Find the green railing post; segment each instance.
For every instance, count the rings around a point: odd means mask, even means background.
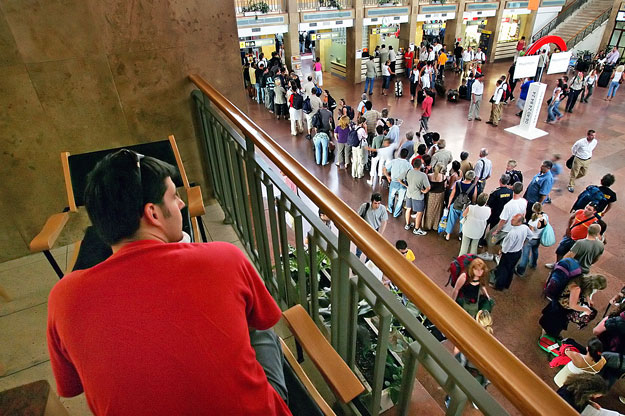
[[[335,323],[334,318],[336,314],[337,333],[338,339],[332,339],[333,345],[341,357],[347,362],[349,353],[349,330],[350,308],[349,302],[350,296],[350,284],[349,275],[350,271],[349,267],[348,258],[351,254],[351,242],[345,233],[339,231],[338,242],[338,254],[337,277],[333,275],[332,284],[332,293],[336,292],[335,302],[332,303],[332,309],[333,327]]]
[[[388,352],[391,318],[391,314],[380,302],[373,307],[379,319],[376,352],[372,388],[370,410],[370,415],[378,415],[380,411],[381,397],[384,386],[384,377]]]
[[[418,363],[417,359],[420,346],[419,346],[418,342],[412,342],[409,346],[404,355],[404,367],[402,375],[401,393],[399,402],[397,406],[399,416],[408,416],[409,408],[410,404],[418,367]]]

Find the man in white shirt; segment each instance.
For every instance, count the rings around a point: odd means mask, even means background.
[[[474,119],[477,121],[481,121],[480,114],[480,107],[482,99],[483,91],[483,84],[480,79],[484,76],[480,73],[475,74],[475,80],[472,86],[471,95],[471,103],[469,109],[468,117],[468,121],[472,121]]]
[[[575,180],[585,176],[589,168],[593,150],[597,145],[597,139],[595,138],[596,130],[589,129],[586,137],[579,140],[573,145],[571,149],[573,158],[568,189],[569,192],[574,192]]]
[[[506,203],[499,218],[499,222],[492,232],[491,237],[488,239],[489,249],[497,245],[502,242],[513,228],[512,221],[513,218],[518,215],[525,217],[527,202],[521,195],[523,191],[523,184],[520,182],[516,182],[513,186],[513,199]],[[493,256],[489,253],[485,253],[480,257],[486,260],[492,260]],[[496,261],[498,261],[499,257],[498,255]]]
[[[475,176],[475,181],[477,182],[478,194],[484,191],[485,187],[486,181],[491,176],[492,172],[492,162],[487,158],[488,154],[488,150],[485,148],[480,149],[479,157],[480,157],[474,166]]]
[[[444,45],[440,44],[436,39],[434,42],[433,50],[436,56],[438,54]]]
[[[620,56],[620,52],[619,52],[617,47],[615,46],[611,52],[606,56],[606,64],[615,65],[618,61]]]
[[[469,46],[468,48],[464,50],[462,54],[463,66],[462,71],[463,69],[463,77],[468,77],[469,71],[470,66],[474,58],[474,54],[471,47]]]
[[[430,47],[432,46],[428,47],[428,56],[427,60],[430,61],[434,62],[435,60],[435,53],[432,47]]]
[[[503,106],[502,101],[503,93],[504,91],[503,82],[500,78],[499,80],[497,80],[495,93],[491,99],[491,111],[489,119],[486,123],[497,127],[498,123],[501,118],[502,106]]]
[[[524,214],[519,213],[512,217],[510,223],[510,229],[503,241],[502,248],[502,254],[501,259],[495,271],[495,283],[491,282],[491,286],[500,291],[509,288],[513,277],[514,268],[521,256],[524,243],[528,235],[529,229],[524,223]]]
[[[475,53],[474,59],[477,63],[477,67],[481,69],[482,64],[486,62],[486,57],[484,52],[478,47]]]
[[[388,58],[390,61],[390,63],[391,71],[394,72],[396,71],[396,58],[397,56],[395,51],[392,46],[389,46],[389,53]]]
[[[315,89],[315,85],[313,81],[313,77],[312,75],[308,75],[307,80],[302,86],[302,90],[303,89],[305,94],[304,98],[308,98],[312,96],[312,91],[314,87]]]
[[[389,138],[392,142],[390,143],[399,144],[400,134],[399,125],[398,127],[395,123],[395,119],[391,118],[389,118],[386,123],[389,128],[389,130],[385,138]]]

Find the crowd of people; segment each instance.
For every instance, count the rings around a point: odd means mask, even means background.
[[[449,241],[452,237],[460,239],[459,256],[471,256],[469,265],[453,284],[451,296],[480,322],[493,322],[490,313],[493,303],[487,287],[500,292],[510,288],[515,276],[525,277],[529,269],[537,269],[539,246],[555,244],[555,233],[544,207],[551,202],[550,194],[561,192],[556,182],[564,170],[558,153],[542,162],[530,181],[526,181],[512,158],[498,174],[484,147],[476,156],[464,151],[455,157],[447,148],[447,140],[429,128],[436,83],[443,79],[448,53],[443,45],[435,42],[404,53],[411,100],[419,100],[421,116],[418,131],[400,132],[401,120],[394,118],[387,108],[376,109],[371,98],[378,69],[382,72],[381,95],[387,94],[395,69],[394,51],[383,46],[366,59],[366,79],[361,100],[352,107],[343,99],[335,100],[328,91],[321,88],[320,78],[313,73],[301,79],[274,60],[256,69],[256,98],[279,117],[288,109],[292,135],[305,134],[313,143],[316,164],[327,165],[333,161],[338,168],[348,170],[354,178],[368,177],[367,184],[377,189],[356,211],[373,228],[384,234],[391,216],[403,222],[404,229],[418,237],[437,232]],[[555,250],[555,261],[545,267],[559,271],[568,260],[574,260],[581,270],[545,306],[539,323],[544,333],[557,341],[570,322],[583,326],[596,317],[591,296],[607,287],[605,277],[591,270],[603,252],[607,227],[605,216],[617,198],[610,188],[615,180],[613,174],[605,174],[599,184],[584,189],[578,198],[584,205],[574,207],[562,240]],[[480,121],[480,106],[484,91],[482,67],[486,59],[481,49],[463,48],[458,43],[449,56],[453,61],[453,69],[461,74],[461,93],[470,98],[468,120]],[[559,78],[548,103],[548,123],[561,119],[559,104],[566,100],[565,111],[571,113],[577,101],[587,103],[598,81],[597,70],[577,71],[571,79],[566,75]],[[515,64],[496,81],[488,123],[496,127],[501,119],[503,106],[516,99],[520,117],[531,83],[541,80],[549,55],[541,51],[545,55],[535,77],[513,80]],[[595,333],[604,334],[592,350],[618,355],[619,359],[606,359],[611,370],[617,362],[621,374],[625,373],[625,365],[621,365],[625,351],[625,310],[624,306],[597,325]],[[592,154],[598,142],[594,130],[588,130],[586,136],[573,143],[567,165],[570,170],[567,190],[575,193],[575,181],[588,173]],[[576,389],[580,381],[572,377],[559,384],[559,393],[576,408],[583,402]],[[496,178],[497,188],[486,194],[486,184]],[[399,249],[412,253],[403,239],[397,242]],[[617,68],[612,79],[618,84],[623,71]],[[513,97],[517,82],[521,85],[518,97]],[[375,57],[380,57],[381,68],[376,68]],[[356,248],[356,255],[361,258],[362,252]],[[609,91],[612,97],[618,86]]]

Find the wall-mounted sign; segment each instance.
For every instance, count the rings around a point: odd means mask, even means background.
[[[447,12],[445,13],[438,13],[418,14],[417,17],[417,21],[435,21],[442,20],[442,21],[455,19],[457,13],[453,12]]]
[[[472,20],[476,18],[489,17],[496,16],[497,11],[495,10],[485,10],[481,11],[463,12],[463,19],[466,20]]]
[[[340,28],[353,27],[353,19],[343,19],[345,20],[324,21],[305,23],[298,23],[298,31],[305,31],[323,29]]]
[[[240,27],[237,29],[238,37],[245,37],[271,34],[288,33],[288,25],[284,25],[267,26],[253,27]]]
[[[409,18],[406,14],[405,16],[391,16],[371,18],[363,18],[363,26],[368,26],[379,25],[384,24],[384,25],[404,23],[409,22]]]
[[[339,38],[340,34],[337,32],[323,32],[321,33],[315,33],[310,36],[312,41],[326,39],[332,39]]]
[[[397,28],[395,27],[383,27],[381,28],[375,28],[371,29],[371,33],[372,35],[381,34],[386,34],[395,33],[397,32]]]
[[[240,42],[240,48],[242,49],[246,48],[250,48],[266,46],[275,45],[275,40],[270,38],[263,38],[261,39],[241,41]]]

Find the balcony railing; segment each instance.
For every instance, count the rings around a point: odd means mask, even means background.
[[[334,9],[348,9],[352,8],[352,0],[298,0],[297,4],[298,6],[298,11],[309,11],[313,10]]]
[[[374,7],[395,6],[402,6],[407,5],[411,2],[408,0],[363,0],[363,5],[366,7]]]
[[[425,327],[413,311],[403,304],[395,293],[388,290],[350,250],[352,242],[359,247],[425,316],[476,365],[501,393],[524,415],[573,415],[578,414],[515,356],[485,331],[462,309],[420,270],[407,260],[357,214],[310,173],[240,110],[198,75],[189,78],[199,89],[191,94],[196,112],[198,138],[207,163],[215,195],[273,296],[283,309],[300,303],[320,327],[328,327],[332,346],[352,369],[356,369],[359,312],[368,305],[375,317],[375,351],[371,356],[373,370],[368,379],[371,392],[364,404],[371,415],[379,415],[386,363],[389,356],[389,334],[391,323],[403,334],[407,346],[401,358],[403,364],[397,414],[408,414],[417,368],[420,364],[450,397],[446,415],[461,415],[467,403],[472,402],[486,415],[505,415],[509,413],[460,364]],[[337,236],[299,196],[304,195],[329,216],[338,229]],[[328,271],[330,296],[321,299],[321,268]],[[290,179],[299,189],[298,193],[293,192],[278,171]],[[321,314],[322,299],[325,313]]]
[[[261,13],[278,13],[286,11],[284,4],[285,0],[264,0],[260,1],[254,0],[234,0],[235,4],[235,10],[237,15],[242,15],[246,13],[252,13],[256,12]]]

